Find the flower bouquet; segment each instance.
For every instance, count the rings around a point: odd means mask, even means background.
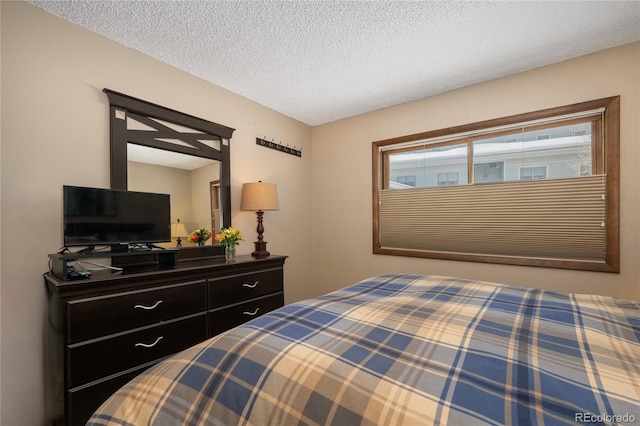
[[[207,229],[203,227],[204,228],[197,229],[199,230],[192,231],[189,237],[189,241],[196,243],[197,243],[198,246],[202,246],[208,240],[212,237],[212,232]]]
[[[242,240],[242,234],[239,230],[232,227],[222,228],[219,233],[215,237],[215,242],[225,247],[225,257],[227,261],[233,261],[235,258],[235,246],[239,245],[239,241]]]

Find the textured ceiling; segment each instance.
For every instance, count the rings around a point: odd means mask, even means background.
[[[178,0],[150,1],[99,0],[83,1],[27,0],[33,4],[60,17],[310,125],[317,125],[437,94],[640,40],[640,1],[285,1],[182,1]]]

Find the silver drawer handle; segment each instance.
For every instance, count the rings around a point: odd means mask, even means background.
[[[152,310],[156,308],[159,304],[163,302],[162,300],[158,300],[154,305],[150,306],[141,305],[139,304],[134,306],[134,308],[138,308],[146,310]]]
[[[163,337],[164,336],[160,336],[151,344],[137,343],[136,342],[135,347],[139,347],[150,348],[155,346]]]
[[[253,284],[249,284],[245,283],[244,282],[243,287],[254,288],[259,284],[259,281],[257,281]]]
[[[253,312],[244,311],[243,314],[245,315],[254,316],[258,313],[259,309],[260,308],[256,308]]]

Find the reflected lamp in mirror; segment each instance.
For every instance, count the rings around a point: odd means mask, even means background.
[[[241,199],[241,210],[246,211],[255,211],[257,215],[257,228],[258,238],[255,243],[255,250],[251,256],[258,258],[267,257],[271,254],[266,249],[267,242],[263,241],[264,226],[263,225],[263,217],[264,211],[272,210],[279,210],[277,188],[276,184],[260,182],[247,183],[243,184]]]
[[[180,222],[180,219],[177,219],[177,222],[171,224],[171,237],[177,239],[177,243],[176,247],[182,247],[181,238],[190,236],[185,224]]]

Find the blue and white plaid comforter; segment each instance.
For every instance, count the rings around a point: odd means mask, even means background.
[[[91,417],[90,425],[148,425],[208,424],[291,425],[295,424],[374,425],[577,424],[640,423],[640,303],[593,295],[570,295],[505,285],[436,276],[386,275],[366,280],[328,295],[288,305],[191,348],[147,371],[117,392]]]

